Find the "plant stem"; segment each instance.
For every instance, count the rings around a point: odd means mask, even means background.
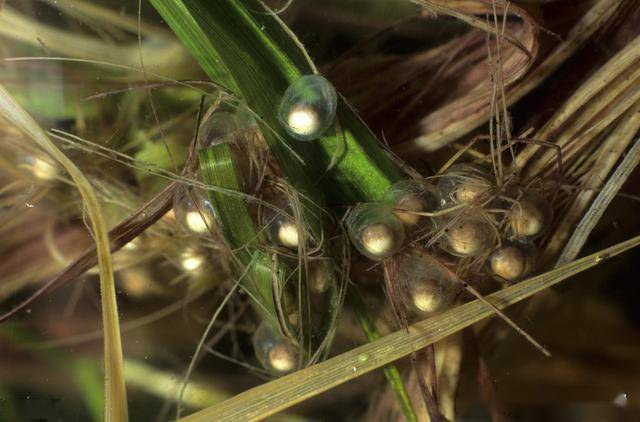
[[[399,371],[394,364],[387,364],[382,368],[389,383],[394,392],[398,404],[404,415],[407,422],[415,422],[417,419],[412,403],[404,385]],[[349,297],[357,318],[365,335],[369,342],[376,341],[381,337],[375,326],[371,320],[364,304],[358,292],[352,289]]]

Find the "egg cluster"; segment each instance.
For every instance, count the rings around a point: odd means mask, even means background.
[[[405,304],[419,314],[431,314],[443,309],[452,302],[451,292],[455,292],[460,284],[454,277],[472,275],[473,281],[489,277],[503,284],[519,281],[534,270],[536,251],[534,241],[544,235],[551,224],[552,210],[542,191],[513,181],[498,187],[491,172],[479,164],[457,164],[429,181],[403,181],[395,184],[389,189],[382,202],[361,204],[352,209],[346,221],[351,242],[362,255],[375,260],[394,259],[398,265],[395,278],[400,287]]]

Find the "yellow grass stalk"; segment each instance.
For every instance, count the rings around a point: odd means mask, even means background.
[[[69,174],[81,195],[97,248],[101,295],[103,328],[104,332],[105,376],[105,420],[119,422],[128,420],[128,416],[121,341],[114,282],[112,258],[110,250],[108,233],[104,217],[92,186],[83,174],[69,158],[60,151],[28,113],[18,104],[14,100],[6,89],[0,85],[0,116],[20,130],[59,163]]]
[[[407,330],[402,329],[386,336],[315,365],[251,389],[219,404],[181,419],[186,422],[223,421],[248,421],[261,420],[301,402],[372,371],[434,343],[483,319],[494,315],[494,311],[480,300],[475,300],[413,325]],[[640,236],[638,236],[507,288],[486,297],[497,308],[502,309],[525,299],[580,272],[602,263],[608,259],[640,244]]]

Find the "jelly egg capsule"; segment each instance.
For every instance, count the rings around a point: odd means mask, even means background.
[[[268,353],[268,360],[269,364],[275,371],[284,373],[289,372],[294,369],[296,363],[295,361],[295,357],[290,347],[286,344],[282,343],[279,343],[272,346]]]
[[[268,228],[267,233],[271,241],[282,246],[292,249],[297,250],[299,246],[301,238],[300,226],[294,220],[291,216],[292,212],[290,206],[281,204],[273,206],[277,209],[271,207],[264,210],[262,217],[263,222]]]
[[[494,251],[490,258],[490,266],[493,273],[500,278],[510,281],[514,281],[524,276],[529,272],[532,265],[533,255],[531,248],[527,248],[513,244],[506,244]]]
[[[286,220],[280,223],[278,229],[277,237],[279,241],[283,246],[294,249],[297,249],[299,242],[299,237],[298,228],[294,222],[289,220]]]
[[[530,194],[527,194],[517,201],[512,207],[509,213],[511,231],[514,237],[520,239],[534,239],[544,234],[549,227],[552,219],[552,211],[547,201],[542,196]]]
[[[281,375],[290,372],[296,368],[298,361],[298,354],[296,348],[275,329],[265,322],[262,322],[254,333],[253,338],[254,351],[258,360],[263,367],[275,375]]]
[[[424,279],[412,286],[410,292],[413,304],[418,311],[426,313],[434,313],[441,309],[443,301],[442,302],[441,286],[437,279]]]
[[[335,117],[337,106],[337,95],[335,89],[330,82],[320,75],[307,75],[299,78],[288,87],[283,96],[278,112],[279,120],[289,135],[295,139],[302,141],[310,141],[318,138],[331,126]]]
[[[206,259],[205,255],[201,252],[193,248],[189,247],[184,250],[180,255],[180,265],[184,271],[191,272],[195,272],[201,269],[205,263]]]
[[[400,221],[395,215],[392,208],[386,204],[378,203],[367,203],[359,205],[352,210],[347,220],[347,227],[350,238],[352,242],[358,251],[369,258],[377,260],[385,258],[392,255],[399,250],[402,245],[405,236],[403,227]]]
[[[399,281],[402,285],[406,286],[406,294],[409,303],[414,310],[422,314],[434,314],[447,308],[452,302],[458,290],[455,280],[453,280],[442,270],[434,258],[426,254],[410,254],[401,259],[398,273]]]
[[[442,196],[442,204],[463,204],[472,203],[476,201],[483,195],[490,191],[492,187],[491,174],[481,166],[472,164],[456,164],[449,169],[438,181],[438,188]]]
[[[217,111],[207,116],[200,128],[199,139],[200,146],[204,148],[211,148],[221,144],[228,144],[240,190],[247,193],[254,192],[262,180],[264,155],[264,141],[260,135],[260,131],[253,117],[247,112],[238,109],[229,111]]]
[[[408,226],[416,226],[426,218],[415,212],[431,212],[436,210],[439,202],[435,188],[426,183],[422,183],[412,180],[406,180],[394,184],[389,190],[385,196],[385,202],[389,203],[394,209],[395,216],[404,224]]]
[[[215,213],[210,201],[206,197],[206,191],[202,191],[198,189],[182,187],[178,190],[174,196],[174,213],[177,221],[180,226],[189,231],[198,234],[202,234],[210,232],[214,226],[214,219]]]
[[[199,134],[200,145],[206,148],[223,143],[235,143],[240,142],[247,138],[253,132],[257,130],[255,122],[249,114],[239,111],[232,110],[228,111],[216,111],[208,116],[201,126]]]
[[[321,294],[327,291],[333,282],[333,273],[331,261],[327,260],[317,260],[309,262],[308,273],[308,284],[310,291],[314,294]]]
[[[445,230],[441,244],[444,249],[453,255],[464,257],[474,257],[492,249],[496,240],[492,225],[482,218],[468,215],[464,215],[451,222]]]
[[[20,161],[17,167],[24,169],[26,173],[44,182],[51,182],[58,178],[60,170],[58,166],[48,159],[30,155],[25,155]]]
[[[394,246],[394,239],[392,229],[388,226],[382,223],[373,223],[375,224],[370,224],[364,227],[361,234],[361,239],[363,247],[371,254],[378,255],[383,255],[388,253]]]

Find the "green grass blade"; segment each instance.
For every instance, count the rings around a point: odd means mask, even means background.
[[[301,75],[314,73],[314,68],[299,41],[270,10],[257,0],[150,0],[212,80],[222,84],[243,98],[258,118],[260,127],[271,151],[291,184],[308,195],[321,188],[330,202],[341,204],[379,200],[392,182],[403,177],[390,158],[379,146],[374,136],[343,99],[339,99],[336,126],[318,141],[301,142],[290,139],[278,122],[277,111],[280,99],[288,86]]]
[[[257,304],[257,309],[266,317],[275,317],[275,308],[273,298],[271,267],[271,260],[256,248],[263,239],[262,233],[257,231],[247,208],[242,194],[239,189],[240,185],[233,160],[231,150],[227,144],[222,144],[200,151],[199,156],[200,165],[205,183],[218,189],[209,191],[209,196],[216,213],[216,218],[221,231],[239,264],[250,271],[250,276],[243,277],[242,284],[244,288]]]
[[[479,300],[475,300],[413,325],[407,331],[401,330],[393,333],[318,364],[246,391],[218,405],[211,407],[182,419],[189,422],[214,420],[218,421],[253,420],[263,419],[348,381],[370,372],[434,343],[483,319],[494,315],[493,311]],[[640,236],[638,236],[580,259],[487,296],[487,300],[501,309],[519,302],[578,273],[582,272],[640,244]]]

